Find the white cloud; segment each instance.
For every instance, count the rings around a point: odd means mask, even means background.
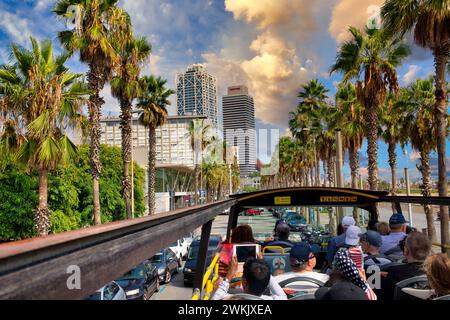
[[[422,69],[420,66],[414,65],[410,65],[408,68],[408,70],[402,78],[402,80],[405,85],[409,85],[410,84],[417,78],[418,74]]]
[[[7,11],[0,11],[0,29],[7,33],[13,41],[19,43],[20,45],[24,45],[28,44],[30,36],[34,36],[33,32],[28,19],[22,18],[15,14],[11,13]]]
[[[338,43],[347,40],[349,36],[348,29],[349,26],[354,26],[358,28],[364,28],[371,17],[376,13],[372,9],[383,5],[384,0],[339,0],[333,9],[329,30]]]

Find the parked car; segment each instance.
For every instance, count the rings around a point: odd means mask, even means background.
[[[248,209],[245,211],[245,215],[248,216],[252,216],[261,215],[261,210],[259,209]]]
[[[200,243],[200,240],[195,240],[191,245],[185,265],[183,270],[184,278],[184,285],[188,286],[193,284],[196,272],[196,268],[198,260],[198,255]],[[207,260],[206,258],[205,268],[208,267],[217,251],[218,246],[222,240],[222,236],[212,236],[211,234],[208,247]]]
[[[137,266],[115,281],[125,290],[125,292],[128,300],[148,300],[154,293],[159,291],[159,280],[157,268],[148,260],[143,263]]]
[[[194,232],[193,234],[192,232],[188,234],[183,237],[183,238],[188,249],[187,251],[188,251],[190,246],[194,240],[195,236],[194,238]]]
[[[119,284],[114,281],[112,281],[94,293],[89,296],[88,296],[86,300],[127,300],[127,297],[125,292],[123,288],[121,288]]]
[[[221,235],[215,234],[211,234],[210,237],[210,242],[217,242],[219,243],[223,241],[223,237]],[[196,237],[195,237],[194,241],[199,241],[201,240],[201,236],[200,235]]]
[[[181,262],[183,259],[184,261],[187,256],[188,250],[188,246],[184,239],[183,237],[182,239],[178,240],[175,242],[169,245],[169,248],[176,254],[178,262],[178,266],[181,267]]]
[[[178,263],[176,254],[169,248],[167,248],[162,250],[151,258],[149,259],[152,264],[156,267],[160,283],[161,282],[166,283],[170,283],[173,274],[178,272]]]

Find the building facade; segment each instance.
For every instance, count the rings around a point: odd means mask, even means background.
[[[222,107],[223,111],[223,124],[225,141],[231,146],[237,146],[239,149],[239,163],[242,178],[247,176],[256,170],[256,139],[255,116],[254,99],[249,95],[247,86],[241,86],[228,87],[228,94],[223,97]]]
[[[185,72],[177,75],[176,80],[177,90],[177,111],[179,116],[188,116],[192,115],[197,116],[206,116],[217,130],[219,124],[218,119],[218,109],[217,86],[217,78],[211,75],[206,72],[203,65],[197,64],[189,66]]]
[[[157,167],[165,167],[170,166],[194,168],[194,152],[191,145],[191,140],[189,132],[189,127],[192,121],[198,119],[205,119],[205,117],[189,116],[169,116],[166,124],[156,129],[156,137]],[[140,124],[136,117],[133,121],[133,144],[135,159],[141,166],[147,167],[147,162],[149,142],[149,129]],[[120,118],[106,118],[101,120],[101,127],[102,133],[101,140],[101,144],[121,147],[121,139]]]

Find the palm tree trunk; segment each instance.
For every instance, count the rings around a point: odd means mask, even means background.
[[[328,161],[323,160],[323,165],[324,175],[323,186],[326,187],[327,185],[328,169]]]
[[[330,152],[328,160],[328,178],[330,188],[335,186],[335,161],[334,157]]]
[[[354,143],[352,142],[349,149],[349,158],[351,173],[351,184],[353,189],[357,189],[358,187],[358,181],[359,161],[359,156],[357,151],[355,147],[354,148]]]
[[[120,114],[121,122],[122,144],[123,171],[122,188],[122,194],[125,202],[125,206],[128,219],[132,218],[131,190],[132,188],[130,172],[130,167],[132,156],[132,124],[131,103],[126,99],[120,99],[121,111],[121,116]]]
[[[369,177],[368,179],[370,190],[374,191],[378,191],[378,115],[377,111],[378,107],[377,105],[367,105],[366,110],[366,118],[368,137],[367,135],[368,145],[368,171]]]
[[[35,230],[38,236],[44,236],[48,235],[50,228],[51,224],[50,219],[50,212],[48,208],[48,170],[43,168],[39,169],[39,198],[38,207],[35,213]]]
[[[359,157],[358,153],[355,148],[353,140],[350,144],[349,153],[349,158],[351,173],[351,187],[354,189],[358,189],[358,179],[359,161]],[[359,209],[355,207],[352,213],[357,225],[359,225]]]
[[[417,165],[417,168],[422,175],[422,180],[423,182],[421,186],[422,195],[429,198],[432,194],[432,185],[431,170],[429,160],[430,156],[428,152],[420,151],[421,159],[421,165]],[[429,239],[433,242],[436,242],[436,232],[434,224],[434,218],[433,209],[431,205],[424,205],[424,209],[426,217],[427,222],[428,234]]]
[[[435,88],[436,86],[435,96],[436,100],[435,107],[435,114],[437,126],[437,142],[438,160],[439,182],[438,181],[439,196],[444,197],[448,195],[447,177],[446,154],[447,117],[448,114],[446,102],[447,98],[446,91],[446,69],[449,58],[448,56],[449,48],[449,44],[443,48],[439,47],[435,49],[434,56],[435,56],[436,80]],[[446,246],[450,245],[449,223],[448,206],[440,206],[441,234],[442,252],[447,252]]]
[[[89,110],[90,132],[90,152],[92,176],[93,194],[93,212],[94,224],[97,225],[101,224],[100,190],[99,183],[101,171],[102,169],[100,157],[100,147],[101,129],[100,124],[101,108],[104,103],[104,99],[100,96],[100,92],[103,88],[105,83],[101,70],[94,64],[90,64],[90,69],[87,76],[90,90],[94,93],[89,98],[88,106]]]
[[[198,205],[199,203],[199,168],[198,164],[195,165],[194,174],[195,177],[194,182],[194,190],[195,188],[194,201],[195,205]]]
[[[317,153],[316,151],[315,168],[316,174],[315,172],[316,178],[316,186],[320,187],[321,182],[320,179],[320,160]]]
[[[149,215],[154,215],[156,212],[156,200],[155,196],[156,176],[156,128],[150,126],[149,131],[149,145],[148,168],[148,199]]]
[[[391,170],[391,195],[394,196],[396,195],[397,178],[396,173],[396,162],[397,158],[396,153],[396,143],[391,140],[390,142],[389,140],[388,147],[389,163]]]

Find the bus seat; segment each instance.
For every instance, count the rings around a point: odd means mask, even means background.
[[[264,261],[268,264],[270,268],[271,274],[273,274],[278,270],[283,270],[283,273],[290,272],[291,268],[289,258],[289,254],[267,253],[263,255]]]
[[[287,253],[287,248],[284,248],[280,246],[267,246],[263,248],[262,253],[265,254],[266,252],[269,253],[273,253],[282,254]]]
[[[450,300],[450,295],[446,295],[446,296],[439,297],[432,300]]]
[[[408,299],[406,298],[411,297],[415,298],[415,296],[409,296],[405,297],[405,292],[401,289],[407,288],[411,288],[423,290],[429,288],[428,280],[426,275],[420,275],[422,276],[418,276],[414,277],[398,282],[395,287],[394,296],[394,300],[397,300]]]
[[[426,300],[430,298],[433,295],[434,291],[430,289],[419,289],[407,287],[401,289],[402,292],[410,296],[418,298],[422,300]]]
[[[300,294],[298,295],[297,295],[289,299],[290,300],[315,300],[315,295],[313,294]]]

